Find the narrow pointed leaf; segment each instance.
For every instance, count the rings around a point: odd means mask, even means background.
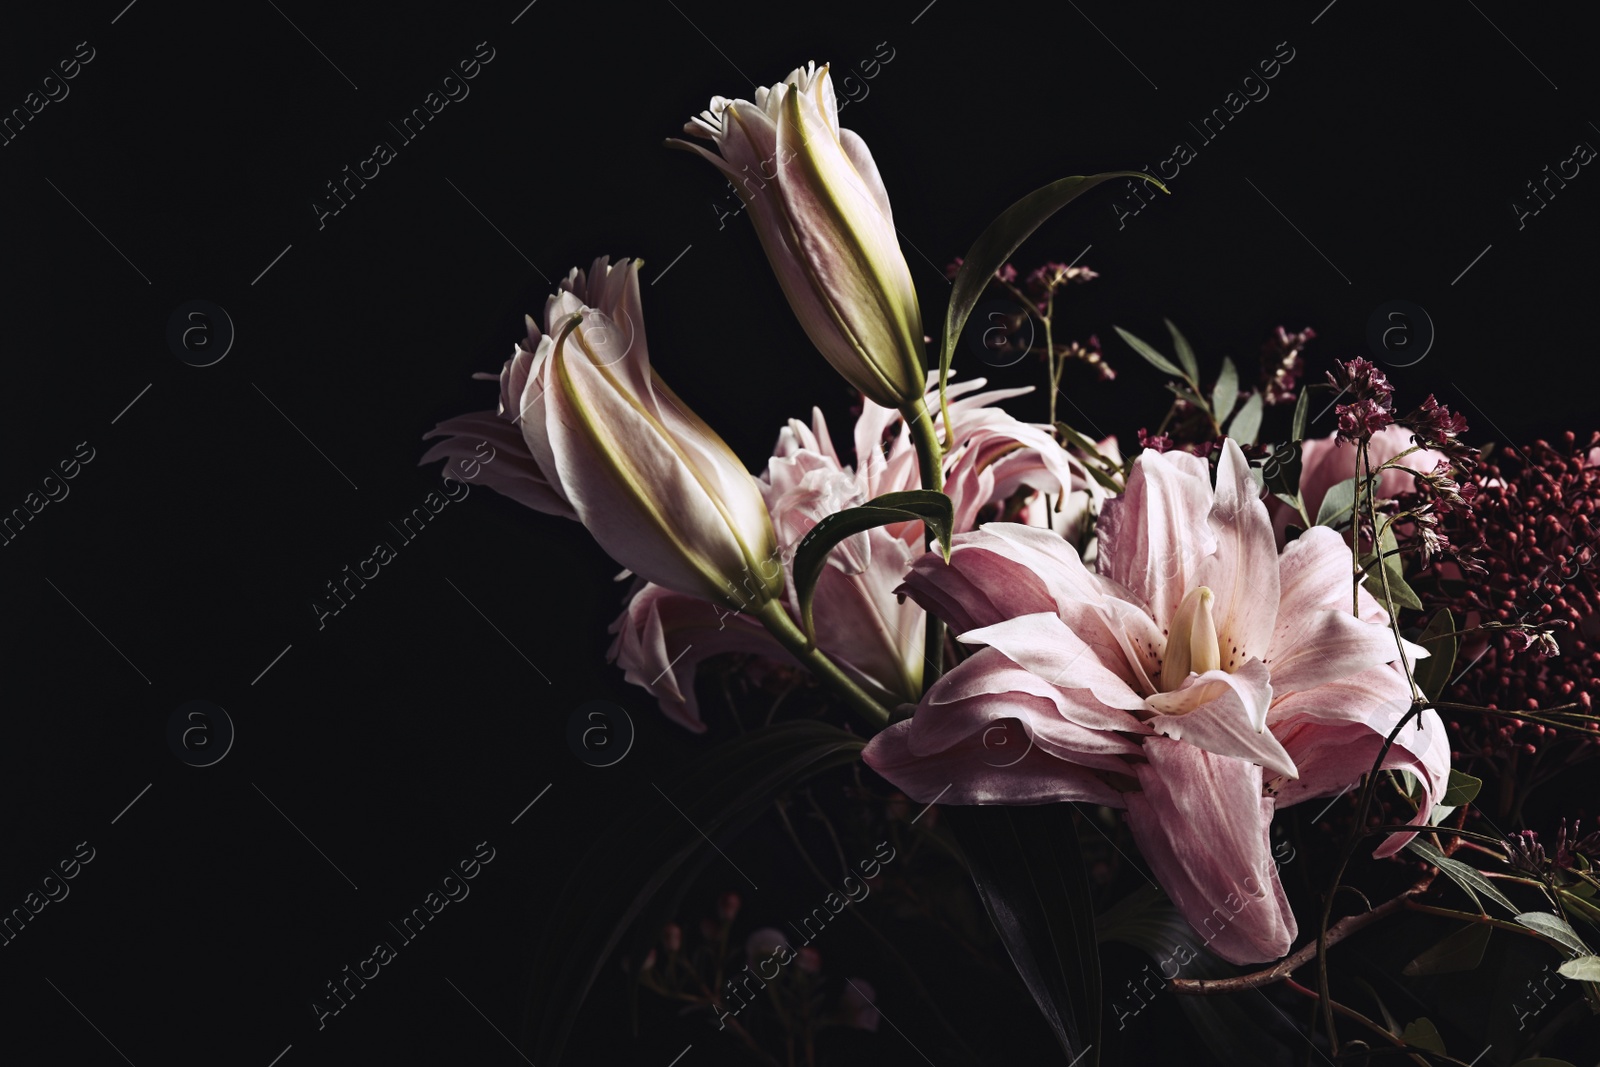
[[[1059,433],[1091,458],[1083,464],[1093,478],[1102,486],[1115,493],[1123,492],[1123,486],[1095,461],[1094,456],[1104,460],[1095,443],[1083,434],[1064,423],[1057,421],[1055,425]]]
[[[793,563],[793,576],[806,636],[814,640],[812,605],[816,587],[832,549],[849,536],[882,526],[920,519],[937,538],[944,556],[948,561],[953,530],[953,503],[946,494],[931,490],[913,490],[882,495],[860,506],[832,514],[819,521],[802,540],[796,550]]]
[[[1591,951],[1571,926],[1556,914],[1541,912],[1526,912],[1513,916],[1516,922],[1561,944],[1581,956],[1593,955]]]
[[[986,910],[1019,973],[1056,1036],[1067,1061],[1094,1067],[1099,1057],[1101,980],[1092,898],[1070,804],[1032,806],[980,806],[947,808],[941,822],[953,831]]]
[[[1444,855],[1420,838],[1408,842],[1407,848],[1420,856],[1429,863],[1440,868],[1441,872],[1464,889],[1477,905],[1479,893],[1508,910],[1511,914],[1516,915],[1517,907],[1476,869],[1467,864]],[[1555,920],[1555,916],[1542,916],[1541,912],[1529,914]],[[1522,921],[1522,916],[1517,916],[1518,922]]]
[[[1260,392],[1253,392],[1245,401],[1233,418],[1227,434],[1241,444],[1255,444],[1259,434],[1263,413],[1263,400]]]
[[[1198,389],[1199,377],[1198,364],[1191,345],[1172,322],[1168,319],[1163,319],[1174,342],[1176,352],[1180,364],[1184,370],[1189,381]]]
[[[1120,171],[1059,179],[1028,194],[1013,203],[988,226],[967,251],[953,284],[940,348],[939,377],[942,407],[946,406],[944,394],[955,346],[969,317],[993,275],[1034,231],[1053,214],[1085,192],[1112,178],[1123,177],[1146,180],[1167,193],[1166,187],[1153,177],[1136,171]]]
[[[1133,348],[1135,352],[1156,368],[1175,378],[1183,378],[1183,370],[1146,342],[1120,327],[1114,327],[1119,336]]]
[[[1297,442],[1305,440],[1309,416],[1309,404],[1311,392],[1309,388],[1301,389],[1293,414],[1292,420],[1291,439]]]
[[[1219,422],[1227,419],[1236,405],[1238,397],[1238,369],[1230,357],[1224,357],[1223,364],[1212,393],[1212,409]]]
[[[1459,646],[1459,636],[1455,634],[1456,624],[1448,609],[1441,609],[1433,617],[1417,639],[1417,643],[1429,651],[1430,657],[1413,665],[1414,680],[1430,700],[1438,700],[1451,677]],[[1472,798],[1452,801],[1448,792],[1444,803],[1459,806]],[[1454,789],[1457,772],[1452,771],[1451,784]]]

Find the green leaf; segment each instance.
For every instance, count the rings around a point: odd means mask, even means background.
[[[1454,619],[1448,609],[1442,609],[1434,615],[1416,641],[1430,652],[1429,658],[1417,662],[1413,668],[1413,678],[1429,700],[1439,700],[1450,679],[1458,652],[1459,640]],[[1463,775],[1475,784],[1472,794],[1462,800],[1450,801],[1448,792],[1444,803],[1458,806],[1471,800],[1481,782]],[[1457,773],[1452,771],[1451,781],[1453,790]]]
[[[1019,973],[1060,1044],[1067,1060],[1094,1067],[1099,1057],[1101,978],[1090,884],[1073,820],[1074,808],[1066,803],[1034,806],[955,806],[942,812],[941,823],[953,831],[989,917]]]
[[[1240,443],[1248,445],[1255,444],[1259,433],[1263,412],[1263,400],[1260,393],[1253,392],[1234,416],[1227,434]]]
[[[1199,371],[1197,361],[1191,346],[1187,340],[1170,320],[1164,318],[1163,320],[1172,338],[1179,361],[1189,381],[1197,388],[1199,384]]]
[[[1087,176],[1072,176],[1055,181],[1020,198],[999,215],[980,235],[967,252],[953,282],[940,349],[939,376],[942,406],[955,346],[968,318],[987,287],[993,275],[1037,228],[1052,215],[1082,194],[1105,181],[1119,177],[1144,179],[1167,193],[1165,185],[1149,175],[1133,171],[1118,171]]]
[[[1223,364],[1212,393],[1212,407],[1215,417],[1220,421],[1225,420],[1232,412],[1238,400],[1238,374],[1236,364],[1228,357],[1224,357]]]
[[[1593,955],[1591,951],[1572,927],[1559,916],[1551,913],[1539,912],[1526,912],[1513,916],[1516,922],[1561,944],[1581,956]]]
[[[793,561],[793,577],[806,635],[814,641],[812,603],[816,587],[832,549],[849,536],[882,526],[913,520],[921,520],[937,538],[942,548],[945,559],[949,558],[953,521],[953,502],[945,494],[932,490],[912,490],[881,495],[863,505],[832,514],[819,521],[802,540],[796,550]]]
[[[1306,435],[1309,411],[1310,388],[1305,388],[1301,391],[1296,403],[1292,419],[1291,439],[1297,442],[1303,441]]]
[[[1139,355],[1152,365],[1175,378],[1184,378],[1183,370],[1169,360],[1151,345],[1116,325],[1115,330]]]
[[[1516,914],[1517,907],[1474,867],[1444,855],[1419,837],[1408,843],[1407,848],[1420,856],[1429,863],[1440,868],[1443,873],[1467,892],[1476,906],[1482,907],[1477,897],[1480,893],[1506,909],[1509,913]]]
[[[1408,1045],[1438,1053],[1442,1055],[1446,1053],[1444,1042],[1435,1025],[1424,1016],[1406,1025],[1400,1038]]]
[[[1055,425],[1059,433],[1072,444],[1092,458],[1083,465],[1100,485],[1115,493],[1123,492],[1123,486],[1114,479],[1094,461],[1094,457],[1104,458],[1095,443],[1080,432],[1059,420]]]
[[[1600,956],[1589,955],[1578,957],[1565,962],[1558,967],[1558,973],[1570,979],[1589,982],[1600,982]]]
[[[1273,492],[1292,506],[1299,508],[1299,489],[1302,470],[1302,451],[1299,442],[1284,442],[1274,446],[1264,462],[1262,469],[1266,485]]]
[[[1600,908],[1593,902],[1573,890],[1562,888],[1557,890],[1558,896],[1566,909],[1593,926],[1600,926]],[[1585,885],[1579,889],[1586,889],[1593,894],[1593,888]]]
[[[1350,515],[1354,505],[1357,477],[1351,477],[1335,484],[1328,489],[1322,501],[1314,524],[1322,526],[1335,526]]]
[[[1450,772],[1446,791],[1440,801],[1441,804],[1452,807],[1459,807],[1472,801],[1481,790],[1482,780],[1452,768]]]
[[[1482,923],[1472,923],[1449,935],[1420,954],[1403,968],[1403,974],[1414,977],[1418,976],[1471,971],[1480,965],[1492,933],[1492,927]]]
[[[636,916],[684,863],[720,837],[725,840],[763,814],[775,797],[815,774],[856,761],[865,740],[817,720],[802,720],[777,724],[736,737],[689,764],[680,778],[659,793],[650,789],[601,835],[576,866],[551,911],[562,921],[550,924],[530,973],[534,976],[531,1023],[538,1035],[532,1058],[543,1067],[556,1064],[589,990]]]
[[[1383,576],[1366,578],[1366,588],[1379,598],[1391,614],[1396,614],[1395,607],[1404,607],[1419,611],[1422,607],[1420,600],[1403,578],[1402,560],[1392,526],[1385,527],[1379,539],[1379,551],[1382,555]],[[1368,555],[1361,560],[1364,566],[1371,565],[1372,557]],[[1384,587],[1387,580],[1387,593]]]

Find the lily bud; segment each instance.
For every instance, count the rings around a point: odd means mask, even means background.
[[[754,607],[781,595],[784,578],[772,526],[757,482],[720,437],[688,409],[651,368],[644,341],[636,262],[624,260],[611,267],[601,258],[586,276],[575,270],[547,308],[546,331],[537,340],[521,393],[522,432],[536,463],[559,495],[612,558],[647,580],[682,593]]]
[[[814,345],[843,377],[877,404],[900,409],[921,398],[927,385],[921,314],[908,266],[898,243],[888,197],[871,154],[858,134],[838,126],[836,99],[826,66],[808,65],[792,72],[781,84],[756,89],[754,102],[713,97],[710,108],[684,126],[686,133],[715,142],[716,153],[675,138],[667,143],[697,152],[717,166],[733,184],[750,213],[764,249],[791,306]]]

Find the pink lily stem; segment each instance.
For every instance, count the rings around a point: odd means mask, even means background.
[[[804,633],[792,620],[779,602],[768,600],[755,613],[772,635],[829,689],[855,711],[874,734],[889,723],[889,712],[846,674],[818,647],[809,641]]]
[[[943,453],[936,430],[924,400],[920,397],[901,412],[918,453],[923,489],[943,492]],[[944,621],[927,612],[925,624],[925,667],[923,689],[927,691],[943,672],[943,658],[945,639]],[[944,414],[946,436],[951,432],[948,410]],[[952,439],[948,444],[953,448],[955,443]]]

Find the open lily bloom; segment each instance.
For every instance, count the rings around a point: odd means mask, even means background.
[[[667,143],[694,151],[718,167],[746,203],[764,249],[785,294],[806,333],[832,366],[857,389],[882,406],[897,408],[920,398],[924,391],[925,362],[921,316],[908,265],[900,249],[886,190],[863,139],[838,124],[836,99],[826,65],[818,71],[814,63],[793,71],[781,84],[756,89],[754,101],[714,97],[708,110],[685,125],[685,133],[714,142],[716,152],[676,138]]]
[[[1140,453],[1122,496],[1107,501],[1099,525],[1099,573],[1090,572],[1065,540],[1040,529],[995,522],[957,538],[950,563],[932,554],[917,559],[904,587],[910,596],[945,619],[963,643],[983,647],[930,688],[914,716],[874,737],[863,754],[869,764],[915,800],[970,804],[1081,801],[1124,808],[1139,848],[1176,904],[1219,956],[1239,964],[1275,959],[1287,953],[1297,932],[1270,853],[1269,825],[1276,807],[1339,793],[1370,769],[1387,735],[1412,703],[1386,613],[1365,589],[1353,609],[1351,550],[1331,528],[1311,529],[1278,554],[1268,513],[1238,445],[1225,443],[1213,489],[1206,460],[1186,453]],[[1441,719],[1431,709],[1401,731],[1383,764],[1415,773],[1424,787],[1420,823],[1445,788],[1450,757]],[[1392,834],[1377,852],[1392,855],[1406,839]]]
[[[918,700],[922,690],[925,616],[921,606],[896,594],[912,563],[925,554],[922,524],[908,521],[854,535],[833,550],[816,589],[813,610],[819,644],[855,680],[890,705]],[[866,399],[853,431],[855,465],[845,464],[819,411],[809,425],[793,419],[783,428],[760,485],[771,516],[787,577],[797,545],[823,517],[881,495],[919,487],[917,457],[900,414]],[[680,596],[646,583],[637,588],[611,630],[618,635],[611,652],[629,680],[655,694],[669,718],[697,732],[704,730],[695,699],[694,676],[702,660],[722,652],[755,653],[783,663],[793,661],[754,619],[691,596]],[[1060,448],[1043,427],[1020,422],[991,403],[1028,390],[979,391],[985,382],[978,378],[950,388],[954,447],[946,458],[946,486],[953,500],[958,529],[970,529],[982,512],[1005,501],[1025,485],[1039,493],[1085,492],[1089,480],[1081,465]],[[797,621],[799,612],[790,580],[783,602]]]
[[[603,256],[586,273],[575,268],[546,304],[544,331],[529,319],[528,337],[502,369],[500,410],[445,421],[427,435],[451,437],[425,454],[423,462],[454,457],[480,436],[502,445],[509,434],[503,423],[519,425],[524,449],[512,449],[504,466],[496,464],[486,484],[538,509],[579,519],[613,558],[644,578],[672,590],[744,604],[768,600],[782,588],[774,535],[757,483],[725,443],[678,399],[651,368],[645,341],[635,260],[611,265]]]

